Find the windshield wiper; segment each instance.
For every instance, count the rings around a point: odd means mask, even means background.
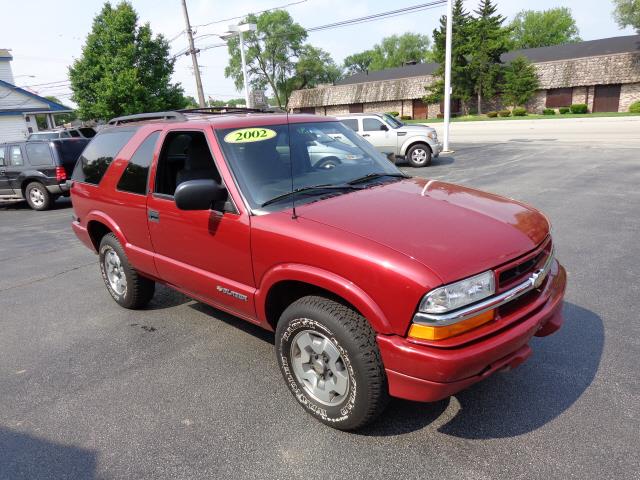
[[[267,206],[285,198],[301,193],[310,192],[320,190],[360,190],[363,188],[353,186],[349,184],[336,185],[328,184],[320,184],[322,185],[317,185],[298,188],[290,192],[285,193],[277,196],[264,202],[259,206],[263,207]]]
[[[405,174],[399,173],[370,173],[363,176],[355,179],[348,182],[347,181],[348,185],[353,185],[366,182],[366,181],[382,177],[386,177],[411,178]]]

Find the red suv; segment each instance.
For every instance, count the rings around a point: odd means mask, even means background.
[[[555,257],[548,219],[537,210],[516,201],[445,182],[407,177],[358,135],[333,118],[233,110],[200,109],[187,111],[117,117],[90,142],[75,167],[71,190],[75,234],[98,255],[105,286],[116,302],[127,308],[142,308],[153,298],[155,282],[166,284],[192,297],[275,332],[276,356],[287,386],[304,409],[319,420],[338,429],[356,429],[371,421],[383,410],[389,395],[417,401],[437,401],[500,371],[516,367],[531,354],[530,338],[552,334],[561,326],[566,273]]]

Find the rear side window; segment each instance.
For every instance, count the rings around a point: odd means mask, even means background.
[[[95,136],[96,134],[95,130],[93,128],[87,127],[82,127],[84,128],[80,128],[79,130],[85,138],[91,138]]]
[[[137,129],[133,128],[103,131],[102,133],[94,137],[81,154],[75,167],[72,178],[75,181],[83,182],[93,184],[98,184],[116,155],[133,136]]]
[[[11,166],[20,166],[24,165],[24,163],[20,146],[11,146],[10,149],[10,159],[9,157],[10,162],[9,162]]]
[[[148,173],[152,160],[155,148],[160,132],[158,131],[149,135],[137,149],[129,162],[120,179],[117,185],[117,189],[123,191],[139,194],[146,195],[147,191],[147,185]]]
[[[358,123],[357,119],[342,119],[341,122],[346,126],[352,130],[356,132],[358,131]]]
[[[71,137],[76,138],[81,137],[79,131],[75,130],[72,130],[68,131],[68,133]]]
[[[27,143],[25,148],[28,160],[31,165],[36,166],[51,165],[53,162],[51,151],[48,143]]]
[[[4,146],[0,146],[0,166],[5,166],[5,150]]]

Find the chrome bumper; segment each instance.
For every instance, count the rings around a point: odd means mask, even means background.
[[[547,260],[541,269],[534,272],[523,282],[507,291],[466,307],[461,308],[451,312],[440,314],[431,314],[419,312],[414,315],[413,320],[414,323],[432,326],[446,326],[481,314],[485,312],[499,307],[514,300],[532,290],[539,288],[543,283],[551,269],[554,259],[554,251],[552,250]]]

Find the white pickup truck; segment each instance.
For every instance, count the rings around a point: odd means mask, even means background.
[[[356,132],[366,139],[378,150],[386,154],[394,154],[396,158],[405,159],[412,167],[420,167],[429,166],[433,157],[437,157],[443,148],[439,142],[434,128],[423,125],[406,125],[391,115],[378,113],[362,114],[337,115],[337,117],[342,123]]]

